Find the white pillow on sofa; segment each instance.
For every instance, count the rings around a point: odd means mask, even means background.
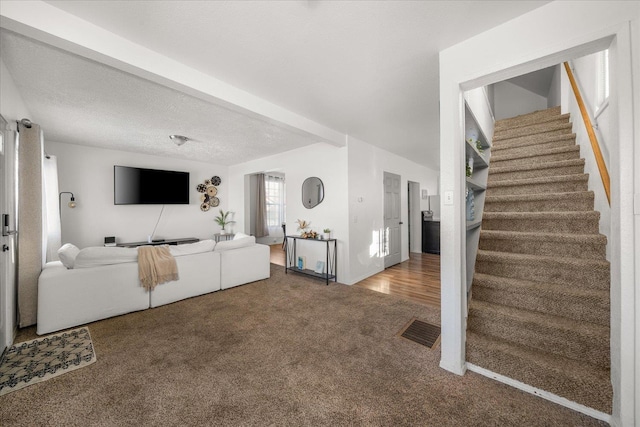
[[[132,262],[137,262],[138,257],[137,248],[107,247],[90,247],[80,250],[75,260],[74,268],[89,268],[98,266]]]
[[[169,251],[174,257],[213,251],[216,244],[214,240],[208,239],[210,240],[204,240],[197,242],[188,244],[172,245],[169,246]]]
[[[80,251],[80,249],[74,245],[69,243],[65,243],[57,252],[58,256],[63,265],[68,269],[73,269],[75,262],[76,258]]]
[[[249,237],[250,236],[241,232],[236,232],[232,240],[238,240],[245,237]]]
[[[215,247],[214,252],[222,252],[255,245],[255,236],[246,236],[248,237],[243,237],[239,239],[230,240],[218,242]]]

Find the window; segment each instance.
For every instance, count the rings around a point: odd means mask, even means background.
[[[597,85],[596,92],[597,96],[596,103],[596,112],[604,108],[609,96],[609,50],[605,50],[598,53],[597,74]]]
[[[284,177],[275,175],[265,174],[266,210],[267,208],[267,227],[281,227],[281,225],[285,220],[285,202]]]

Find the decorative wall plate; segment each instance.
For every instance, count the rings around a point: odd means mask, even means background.
[[[204,184],[198,184],[196,188],[199,193],[205,193],[207,188],[208,187]]]
[[[215,186],[219,186],[221,183],[221,178],[218,176],[213,176],[211,179],[211,184]]]
[[[217,207],[219,204],[219,199],[216,197],[212,197],[209,202],[209,203],[211,207]]]
[[[207,211],[210,209],[210,204],[205,202],[201,204],[200,207],[201,210],[206,212]]]
[[[218,191],[216,187],[214,186],[208,186],[206,191],[209,196],[211,197],[216,196]]]

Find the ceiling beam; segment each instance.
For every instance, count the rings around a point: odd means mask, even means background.
[[[219,80],[211,76],[135,43],[84,20],[41,1],[32,1],[28,2],[9,0],[3,0],[0,12],[0,27],[81,56],[113,67],[145,79],[180,91],[201,99],[295,132],[300,132],[317,136],[319,141],[341,147],[346,145],[346,135]]]

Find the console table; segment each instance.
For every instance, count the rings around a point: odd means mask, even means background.
[[[330,280],[337,282],[337,239],[332,239],[324,240],[303,238],[299,236],[285,236],[285,273],[291,271],[318,278],[325,279],[327,286]],[[325,255],[324,268],[322,272],[316,272],[314,268],[316,264],[310,265],[309,267],[302,265],[298,265],[297,244],[299,240],[313,242],[320,244],[324,243],[325,247]]]
[[[177,239],[167,239],[160,241],[154,241],[150,242],[150,243],[146,241],[125,243],[119,243],[115,246],[120,247],[127,247],[131,248],[136,247],[150,245],[154,246],[159,245],[176,245],[192,243],[198,242],[200,240],[197,238],[181,238]]]

